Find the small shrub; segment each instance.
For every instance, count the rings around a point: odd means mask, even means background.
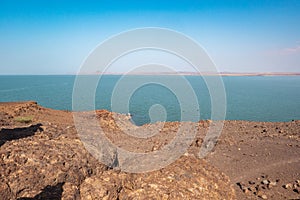
[[[32,122],[33,118],[32,116],[24,116],[22,117],[18,117],[14,120],[21,123],[28,123]]]

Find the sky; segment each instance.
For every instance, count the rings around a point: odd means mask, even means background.
[[[0,0],[0,74],[69,74],[76,73],[91,51],[96,48],[99,44],[111,36],[131,29],[147,27],[160,27],[175,30],[192,38],[202,46],[214,62],[219,72],[300,72],[300,0],[243,0],[229,1],[203,0],[175,0],[169,1],[155,0],[147,1],[135,0],[121,1],[105,0],[91,1],[25,0]],[[189,67],[174,59],[181,71],[189,71]],[[124,70],[124,65],[113,68],[116,72]]]

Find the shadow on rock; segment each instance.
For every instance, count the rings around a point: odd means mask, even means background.
[[[20,128],[6,129],[1,129],[0,132],[0,148],[6,141],[10,141],[15,140],[32,136],[39,130],[40,131],[44,130],[40,127],[43,125],[39,123],[39,124],[29,126],[29,127]]]
[[[63,187],[64,183],[58,183],[57,185],[53,186],[51,186],[49,185],[44,188],[41,193],[38,194],[34,197],[33,198],[25,197],[18,198],[17,200],[61,200],[63,191]]]

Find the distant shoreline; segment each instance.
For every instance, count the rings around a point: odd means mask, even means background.
[[[263,73],[257,72],[249,73],[229,72],[222,72],[218,73],[208,72],[199,73],[195,72],[177,72],[179,73],[173,72],[140,72],[136,73],[104,73],[101,75],[177,75],[196,76],[300,76],[300,72],[291,73],[289,72],[261,72]],[[99,75],[102,73],[87,73],[85,74],[81,74],[84,75]]]

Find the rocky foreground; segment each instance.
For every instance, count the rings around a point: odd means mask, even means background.
[[[77,133],[71,112],[53,110],[41,107],[34,102],[24,102],[22,103],[0,103],[0,199],[162,199],[299,199],[300,179],[300,121],[270,123],[262,122],[226,121],[222,134],[214,151],[204,159],[197,158],[204,137],[210,125],[209,121],[202,121],[190,124],[197,127],[197,134],[188,151],[173,163],[159,170],[145,173],[127,173],[113,167],[102,164],[89,153],[85,148]],[[138,129],[134,125],[130,124],[127,116],[118,115],[119,119],[124,120],[123,128],[134,131],[153,130],[160,129],[160,134],[154,136],[149,140],[141,139],[135,140],[127,139],[115,122],[113,113],[101,110],[96,112],[97,119],[110,140],[120,147],[133,151],[146,153],[159,150],[170,141],[175,134],[180,124],[176,122],[167,122],[161,128],[161,123],[146,125]]]

